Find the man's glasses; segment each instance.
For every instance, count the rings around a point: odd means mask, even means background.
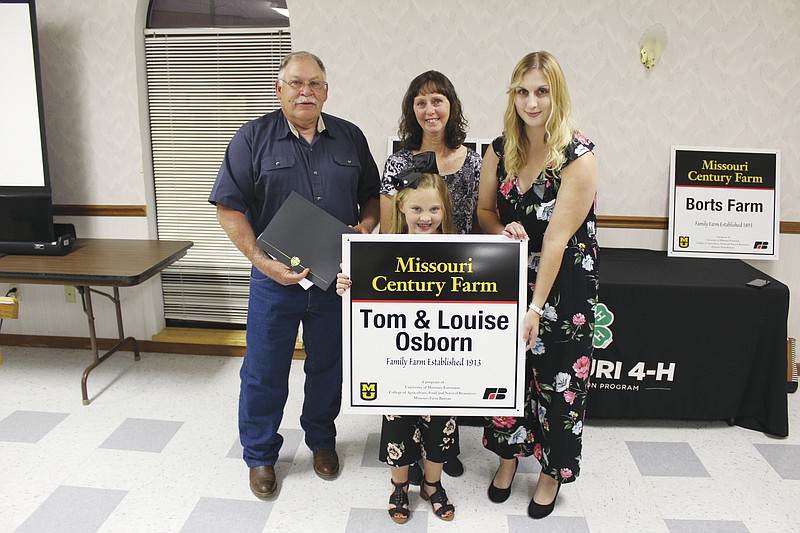
[[[327,82],[316,81],[304,82],[299,80],[295,80],[289,81],[279,78],[280,81],[284,83],[289,85],[293,90],[297,91],[301,91],[303,87],[308,86],[314,93],[318,93],[322,91],[327,86]]]

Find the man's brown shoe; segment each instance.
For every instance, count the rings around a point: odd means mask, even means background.
[[[254,495],[260,498],[266,498],[272,496],[275,492],[277,488],[277,482],[274,467],[269,465],[250,468],[249,476],[250,488]]]
[[[313,458],[314,470],[317,475],[324,479],[331,479],[336,477],[339,472],[339,459],[335,449],[321,449],[313,451]]]

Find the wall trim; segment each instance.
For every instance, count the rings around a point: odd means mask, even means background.
[[[96,205],[62,204],[53,206],[54,215],[63,216],[76,216],[97,217],[101,216],[116,217],[147,217],[146,205]],[[668,217],[660,217],[598,215],[597,219],[599,228],[609,228],[663,230],[668,229]],[[787,234],[800,234],[800,222],[788,221],[780,221],[780,233]]]
[[[54,215],[59,216],[114,217],[147,217],[146,205],[91,205],[69,204],[62,204],[60,205],[53,205],[53,211]]]
[[[597,215],[597,223],[598,227],[603,228],[645,229],[651,229],[664,230],[668,228],[668,219],[664,217],[619,216],[607,215]]]
[[[230,356],[243,357],[246,349],[241,346],[233,346],[217,344],[195,344],[172,342],[162,342],[137,340],[140,352],[197,355]],[[78,337],[34,335],[0,334],[0,346],[9,346],[32,347],[64,349],[82,349],[87,350],[87,359],[91,359],[90,351],[90,338]],[[111,349],[120,341],[116,339],[110,339],[102,338],[97,340],[99,350],[104,351]],[[303,349],[295,349],[293,359],[305,359]],[[131,345],[127,344],[118,351],[133,352]]]
[[[780,221],[780,233],[785,234],[800,234],[800,222],[786,221]]]

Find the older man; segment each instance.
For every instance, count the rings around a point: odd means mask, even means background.
[[[341,302],[333,286],[326,292],[314,286],[305,291],[298,283],[308,272],[297,273],[267,255],[256,246],[256,237],[261,233],[293,190],[361,233],[371,233],[379,221],[379,176],[363,133],[354,124],[321,112],[328,95],[325,67],[319,58],[305,51],[289,54],[280,66],[276,88],[282,108],[245,124],[232,138],[208,201],[216,205],[217,218],[234,245],[252,262],[245,356],[240,374],[239,427],[244,459],[250,470],[250,489],[260,498],[272,496],[278,487],[274,467],[283,439],[278,432],[288,394],[288,376],[299,323],[303,323],[305,395],[300,422],[305,434],[305,442],[313,453],[314,470],[320,478],[331,479],[339,473],[339,461],[335,449],[335,420],[341,405]]]

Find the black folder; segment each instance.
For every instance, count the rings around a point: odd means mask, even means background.
[[[326,291],[335,280],[340,269],[342,245],[341,236],[346,233],[355,233],[355,231],[325,211],[293,191],[279,209],[277,213],[257,240],[257,246],[298,273],[305,268],[310,268],[306,279]]]

